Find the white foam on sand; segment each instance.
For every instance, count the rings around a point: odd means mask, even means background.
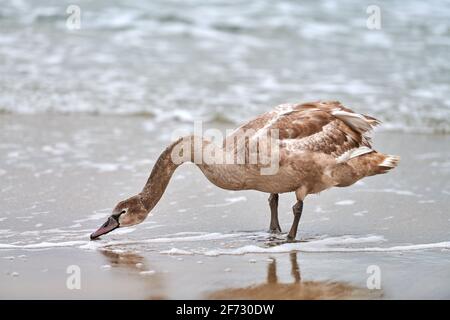
[[[407,196],[420,197],[423,195],[417,194],[409,190],[402,190],[389,188],[385,188],[383,189],[361,189],[356,191],[359,192],[371,192],[386,193],[390,193],[398,195]]]
[[[59,247],[70,247],[77,246],[82,249],[93,250],[122,245],[130,245],[152,243],[161,243],[184,242],[207,241],[219,240],[239,237],[246,234],[242,233],[223,234],[219,233],[193,232],[181,232],[179,233],[171,234],[166,237],[138,240],[108,241],[88,241],[90,240],[83,241],[79,240],[73,241],[51,242],[44,242],[25,244],[17,244],[13,243],[9,244],[0,244],[0,249],[45,249]]]
[[[60,247],[68,247],[75,246],[83,244],[86,244],[87,241],[66,241],[62,242],[44,242],[28,244],[21,245],[13,244],[0,244],[0,249],[42,249]]]
[[[81,249],[90,250],[95,250],[100,249],[105,246],[105,244],[98,241],[86,241],[85,243],[78,247]]]
[[[356,202],[353,200],[343,200],[335,202],[335,205],[352,205]]]
[[[136,229],[137,228],[129,227],[127,228],[122,228],[116,229],[115,234],[125,234],[134,232]]]
[[[248,234],[244,233],[237,233],[227,234],[217,233],[195,232],[181,232],[169,235],[165,237],[158,238],[154,238],[138,240],[128,240],[116,241],[114,240],[105,242],[103,241],[91,241],[79,242],[80,245],[79,248],[89,250],[94,250],[114,247],[116,246],[137,245],[141,244],[158,243],[188,242],[206,241],[210,241],[241,237]],[[173,251],[164,251],[165,254],[187,254],[183,250],[179,250],[174,247]]]
[[[93,220],[97,220],[104,219],[110,215],[111,214],[111,210],[109,207],[108,209],[104,209],[96,211],[92,214],[87,217],[82,219],[75,220],[72,222],[79,223]],[[107,212],[102,212],[105,211]]]
[[[174,255],[190,255],[194,254],[193,252],[181,249],[173,248],[169,249],[171,250],[166,250],[159,252],[163,254]]]
[[[439,242],[435,243],[419,244],[401,245],[388,247],[372,246],[361,246],[359,245],[370,243],[380,243],[386,241],[383,236],[372,235],[363,237],[345,236],[325,238],[306,242],[286,243],[276,246],[266,247],[262,247],[255,245],[249,245],[237,248],[229,249],[218,249],[202,251],[194,250],[179,250],[176,248],[166,251],[162,251],[159,253],[177,255],[189,255],[196,254],[209,256],[232,255],[239,255],[261,253],[263,254],[286,253],[294,251],[318,253],[323,252],[395,252],[410,251],[432,249],[443,249],[450,248],[450,241]]]
[[[97,169],[99,173],[110,172],[118,171],[121,167],[121,165],[116,163],[95,163],[87,161],[83,161],[83,162],[79,164],[87,168],[92,168]]]
[[[156,271],[152,270],[146,270],[148,271],[142,271],[138,273],[141,275],[145,275],[143,276],[148,275],[152,275],[156,273]]]
[[[168,250],[158,251],[162,254],[173,255],[202,255],[209,256],[232,255],[239,255],[259,253],[265,254],[284,253],[294,251],[318,253],[325,252],[399,252],[434,249],[450,249],[450,241],[420,244],[410,244],[391,246],[380,246],[379,244],[387,242],[383,236],[377,235],[357,236],[345,235],[334,237],[325,237],[304,242],[285,243],[275,246],[264,247],[253,244],[243,246],[236,248],[224,248],[210,249],[202,247],[201,249],[182,249],[174,247]],[[249,233],[232,233],[228,234],[216,233],[194,232],[183,232],[174,234],[164,237],[139,240],[111,241],[76,241],[44,242],[24,244],[10,243],[12,244],[0,244],[0,250],[17,249],[48,249],[62,247],[76,247],[87,250],[95,250],[110,249],[116,246],[121,246],[141,244],[162,243],[209,241],[237,238],[249,240]]]
[[[211,204],[207,204],[203,206],[206,207],[211,208],[214,207],[220,207],[229,206],[235,203],[239,202],[243,202],[247,201],[247,198],[244,196],[241,196],[237,197],[227,198],[225,199],[226,203]]]
[[[239,237],[243,235],[243,233],[222,234],[223,233],[203,233],[205,232],[188,233],[182,232],[173,234],[168,237],[155,238],[139,240],[119,241],[110,241],[106,243],[103,243],[102,247],[109,247],[119,245],[130,245],[152,243],[162,243],[185,242],[208,241],[227,239]],[[89,248],[91,245],[86,245],[82,248]],[[185,235],[187,234],[193,234],[191,235]]]
[[[353,213],[354,216],[364,216],[367,212],[368,214],[368,210],[364,210],[360,211]]]

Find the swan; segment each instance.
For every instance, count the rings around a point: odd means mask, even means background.
[[[175,170],[184,162],[194,162],[210,182],[221,188],[232,190],[256,190],[270,194],[268,198],[271,215],[270,224],[270,232],[281,232],[278,217],[278,202],[280,193],[295,192],[297,201],[293,207],[293,222],[287,237],[288,242],[295,240],[305,197],[310,194],[315,194],[332,187],[347,187],[365,177],[385,173],[397,166],[400,158],[394,155],[388,155],[372,150],[368,133],[381,122],[370,116],[354,112],[337,101],[319,101],[300,104],[282,104],[244,124],[227,137],[220,146],[203,137],[192,135],[181,138],[169,145],[158,158],[145,185],[140,193],[118,203],[109,218],[98,230],[91,234],[91,239],[95,239],[117,228],[135,225],[145,220],[162,196]],[[213,156],[223,156],[228,159],[239,160],[232,162],[196,161],[209,148]],[[249,143],[267,135],[272,147],[263,148],[261,144],[254,148]],[[265,152],[269,158],[274,159],[273,163],[250,161],[253,156],[261,156]],[[237,146],[233,142],[244,133],[246,142]],[[272,172],[262,172],[275,163],[277,169]],[[271,137],[269,132],[275,132]]]

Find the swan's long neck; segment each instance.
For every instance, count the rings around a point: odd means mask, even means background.
[[[238,165],[225,165],[212,163],[203,159],[204,151],[209,152],[222,154],[225,150],[220,146],[215,145],[201,137],[191,135],[179,139],[167,147],[161,154],[154,166],[146,184],[140,194],[145,208],[149,211],[153,209],[162,196],[174,172],[178,166],[185,162],[192,162],[197,165],[210,182],[224,189],[237,190],[245,188],[244,182],[245,180],[243,169]]]
[[[162,196],[172,176],[178,165],[173,162],[171,156],[172,151],[175,146],[175,142],[166,148],[161,154],[157,160],[145,185],[143,189],[140,194],[145,207],[149,212],[155,206]]]
[[[161,154],[156,162],[144,187],[140,194],[145,207],[149,212],[156,205],[162,196],[174,172],[178,166],[185,162],[194,162],[195,154],[196,150],[201,150],[202,148],[195,148],[195,143],[200,143],[201,147],[207,142],[200,138],[192,136],[187,137],[181,138],[169,145]],[[187,149],[192,151],[191,152],[183,154],[183,150]]]

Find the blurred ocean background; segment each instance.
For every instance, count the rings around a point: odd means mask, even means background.
[[[398,1],[178,0],[41,0],[0,0],[0,229],[0,299],[178,298],[193,299],[208,297],[245,298],[298,299],[305,292],[318,292],[316,298],[330,298],[328,288],[341,288],[337,297],[366,297],[367,267],[377,265],[382,271],[382,289],[374,299],[450,299],[450,5],[450,1]],[[176,129],[192,130],[192,120],[206,120],[205,127],[231,129],[278,104],[336,99],[357,111],[370,114],[384,121],[373,145],[383,153],[399,155],[402,163],[393,172],[362,180],[350,188],[338,188],[307,198],[298,236],[300,242],[284,245],[266,231],[269,223],[268,195],[260,192],[223,190],[212,185],[193,164],[179,168],[151,216],[141,225],[117,230],[97,241],[90,241],[88,236],[106,220],[116,203],[140,191],[160,151],[174,138]],[[279,209],[282,231],[290,230],[295,194],[281,195]],[[67,290],[68,267],[75,265],[82,269],[82,290]],[[66,24],[69,4],[81,8],[81,29],[69,30]],[[381,30],[367,29],[368,6],[377,4],[381,11]]]
[[[280,103],[337,99],[358,111],[371,114],[383,120],[385,129],[413,132],[450,133],[450,1],[444,1],[316,1],[205,1],[195,0],[121,1],[1,0],[0,5],[0,113],[24,114],[69,113],[108,114],[128,114],[152,117],[155,122],[205,120],[237,124]],[[381,30],[369,30],[366,26],[367,6],[377,4],[381,10]],[[81,29],[68,31],[66,9],[73,3],[81,8]]]

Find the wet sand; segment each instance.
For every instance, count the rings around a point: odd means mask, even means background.
[[[3,114],[0,118],[2,137],[0,144],[0,194],[3,211],[0,215],[0,298],[25,299],[68,298],[154,299],[187,298],[328,299],[450,298],[450,216],[448,210],[450,202],[450,137],[446,135],[425,135],[390,132],[375,132],[374,147],[385,153],[399,154],[402,159],[399,167],[389,174],[368,178],[349,188],[330,190],[306,199],[297,243],[287,244],[283,242],[285,234],[275,237],[267,233],[269,218],[267,195],[252,191],[230,192],[211,185],[195,166],[187,164],[178,169],[162,199],[146,222],[136,227],[118,230],[97,241],[89,241],[89,234],[103,222],[116,202],[137,192],[142,188],[156,158],[170,140],[172,131],[181,127],[192,129],[191,123],[169,122],[162,127],[147,117],[91,116],[23,116]],[[280,196],[280,221],[283,232],[290,228],[294,195]],[[366,287],[368,266],[377,266],[381,272],[381,290],[370,290]],[[66,285],[70,265],[79,266],[81,271],[81,290],[69,290]],[[209,126],[227,128],[235,125],[208,123]]]

